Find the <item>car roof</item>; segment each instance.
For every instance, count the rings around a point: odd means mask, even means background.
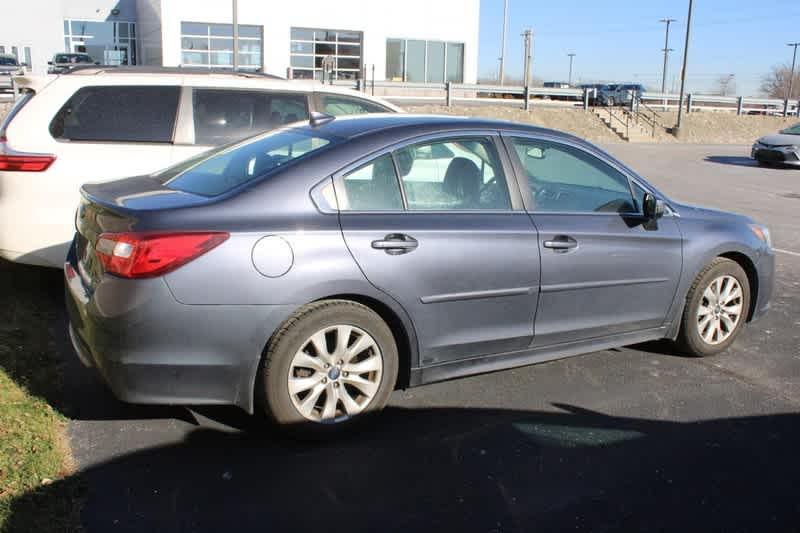
[[[411,134],[415,136],[450,131],[492,130],[513,131],[547,135],[585,143],[583,140],[570,134],[538,126],[485,118],[444,115],[428,115],[397,113],[378,113],[374,114],[344,116],[326,121],[318,125],[294,123],[293,128],[344,139],[352,139],[380,132],[384,133],[395,132],[399,138]]]
[[[77,65],[61,75],[73,79],[92,78],[93,82],[107,76],[111,79],[130,81],[135,85],[146,84],[149,79],[195,87],[216,87],[226,89],[253,89],[335,94],[368,100],[397,112],[402,110],[389,102],[345,86],[326,85],[314,80],[290,80],[275,75],[254,71],[225,69],[221,68],[176,67]]]

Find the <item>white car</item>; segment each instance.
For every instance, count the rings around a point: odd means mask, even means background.
[[[215,146],[284,124],[308,118],[312,110],[334,115],[402,111],[394,105],[359,92],[313,82],[287,80],[260,74],[141,67],[107,68],[90,66],[55,76],[24,76],[15,78],[23,94],[0,126],[0,256],[16,262],[61,268],[74,232],[74,211],[79,202],[79,187],[84,183],[152,173]]]

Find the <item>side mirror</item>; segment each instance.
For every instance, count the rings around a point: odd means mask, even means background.
[[[48,61],[47,64],[49,65],[53,65],[53,61]]]
[[[645,216],[649,219],[656,219],[662,217],[664,214],[666,209],[663,201],[657,198],[651,193],[646,193],[643,202],[643,211]]]

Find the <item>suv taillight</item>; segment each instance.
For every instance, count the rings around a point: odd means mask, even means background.
[[[45,154],[36,154],[13,151],[8,147],[6,136],[0,136],[0,171],[31,172],[38,172],[45,171],[56,159],[55,155]]]
[[[229,238],[229,234],[224,232],[184,232],[182,233],[105,233],[100,235],[95,246],[96,255],[107,273],[126,278],[147,278],[166,274],[199,257],[222,243]]]

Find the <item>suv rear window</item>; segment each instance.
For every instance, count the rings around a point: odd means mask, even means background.
[[[241,139],[257,133],[270,130],[283,124],[308,119],[307,98],[305,94],[293,93],[273,93],[262,91],[204,89],[194,88],[193,93],[193,103],[195,144],[206,145],[218,145]]]
[[[332,139],[295,129],[284,129],[274,131],[256,139],[212,150],[193,159],[152,175],[166,186],[173,189],[205,196],[217,196],[256,179],[265,177],[279,167],[306,157],[331,144]]]
[[[50,125],[50,131],[54,138],[81,141],[141,142],[167,143],[172,141],[173,132],[181,88],[177,86],[94,86],[81,88],[68,100],[55,116]]]

